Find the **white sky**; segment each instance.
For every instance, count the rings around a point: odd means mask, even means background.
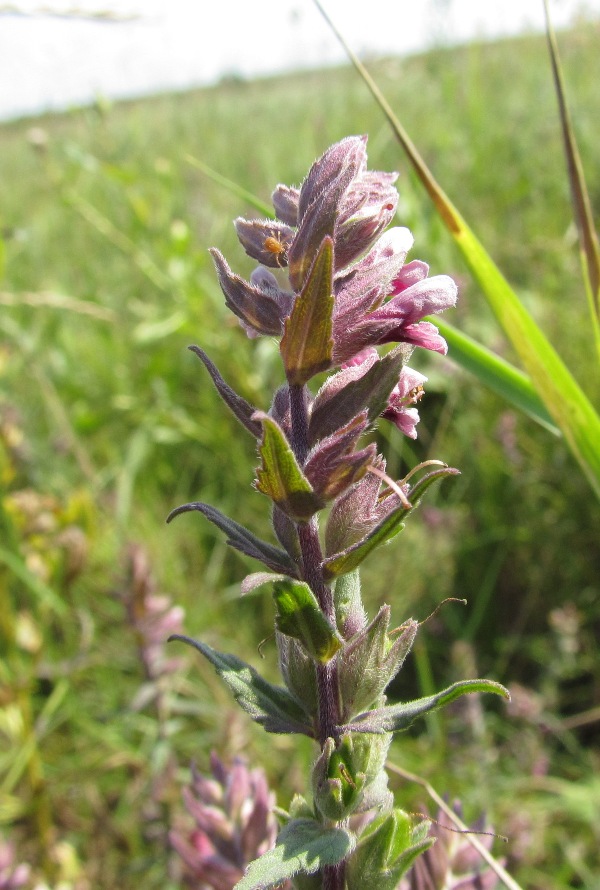
[[[334,63],[344,59],[341,49],[311,0],[38,0],[14,0],[9,4],[0,2],[0,119],[92,101],[95,96],[122,97],[213,82],[225,73],[251,76],[295,68]],[[356,51],[362,54],[403,54],[417,51],[433,44],[515,33],[525,29],[541,29],[543,22],[543,0],[322,0],[325,7]],[[581,12],[600,16],[600,0],[549,0],[554,23],[559,28]],[[59,13],[75,9],[88,12],[111,11],[120,17],[134,16],[133,20],[116,22],[87,21],[71,17],[7,14],[14,6],[29,12],[47,8]]]

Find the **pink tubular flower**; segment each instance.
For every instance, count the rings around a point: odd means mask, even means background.
[[[427,379],[425,376],[404,365],[398,383],[390,395],[387,408],[382,412],[382,417],[391,420],[404,434],[413,439],[417,438],[416,425],[419,421],[419,414],[416,408],[410,407],[420,400],[424,393],[423,386]]]
[[[428,380],[425,376],[405,365],[402,369],[398,382],[389,395],[387,406],[380,416],[393,422],[401,432],[413,439],[417,438],[416,425],[420,419],[417,409],[410,406],[417,403],[424,394],[423,384]],[[367,347],[342,364],[342,371],[347,373],[338,376],[345,377],[345,383],[350,379],[358,379],[366,373],[379,359],[376,349],[372,347]],[[332,388],[335,392],[335,378],[331,378],[333,384]]]
[[[367,170],[366,137],[353,136],[345,138],[328,149],[313,165],[299,190],[279,184],[272,197],[278,220],[236,220],[236,232],[247,253],[261,264],[250,285],[231,271],[219,253],[212,251],[228,306],[237,315],[248,335],[279,335],[308,276],[324,237],[333,241],[333,271],[332,290],[334,295],[332,367],[347,362],[366,347],[401,341],[445,354],[448,347],[434,325],[421,319],[455,305],[458,288],[448,275],[428,277],[428,266],[420,261],[404,262],[414,240],[407,228],[397,227],[384,231],[395,215],[398,197],[394,184],[398,174]],[[265,267],[287,269],[290,288],[282,288]]]

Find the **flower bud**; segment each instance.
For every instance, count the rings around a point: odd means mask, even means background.
[[[343,719],[348,720],[372,706],[375,700],[381,696],[385,689],[401,668],[403,663],[413,644],[418,628],[418,623],[411,619],[407,622],[399,636],[391,641],[388,631],[390,616],[390,606],[383,605],[374,620],[348,643],[341,652],[340,685]]]
[[[348,863],[346,873],[347,890],[362,890],[373,887],[379,890],[396,890],[400,879],[420,853],[429,848],[434,842],[434,838],[427,838],[430,823],[426,820],[413,828],[410,817],[401,810],[397,809],[374,820],[366,829]]]
[[[389,795],[384,767],[392,734],[351,733],[343,736],[336,746],[333,739],[327,740],[313,770],[313,794],[316,807],[325,818],[337,821],[345,818],[362,807],[363,799],[368,794],[370,808],[380,808],[389,803]]]

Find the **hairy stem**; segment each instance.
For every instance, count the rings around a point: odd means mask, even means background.
[[[308,522],[299,524],[297,529],[302,559],[302,570],[303,578],[314,593],[324,614],[332,624],[336,623],[334,598],[331,588],[324,582],[322,570],[323,557],[318,530],[318,520],[316,516]],[[322,748],[328,737],[338,739],[338,727],[340,718],[337,656],[325,664],[320,664],[316,667],[318,695],[318,739]],[[292,448],[299,462],[303,463],[309,451],[308,432],[308,414],[306,406],[304,386],[290,386],[291,440]],[[326,866],[322,872],[322,882],[323,890],[344,890],[345,882],[345,862],[333,866]]]
[[[335,866],[326,866],[323,870],[323,890],[344,890],[345,886],[345,861]]]
[[[335,624],[335,609],[332,590],[323,580],[322,567],[323,556],[319,539],[317,518],[313,517],[310,521],[298,524],[298,535],[302,559],[302,567],[303,577],[315,595],[324,614],[331,623]],[[337,726],[339,722],[339,704],[337,667],[335,658],[326,664],[317,666],[318,698],[319,702],[318,725],[319,742],[322,746],[328,737],[338,738]],[[302,463],[305,459],[309,449],[308,440],[308,415],[306,406],[304,386],[290,386],[291,432],[291,444],[297,459]]]
[[[298,524],[298,535],[302,559],[302,567],[303,577],[315,595],[324,614],[331,623],[335,624],[335,609],[332,590],[323,580],[322,567],[323,556],[318,531],[318,520],[314,516],[310,521]],[[317,666],[317,678],[319,709],[318,718],[318,729],[319,741],[322,747],[328,737],[338,738],[339,709],[338,680],[336,657],[326,664]],[[306,406],[304,386],[290,386],[291,430],[291,444],[298,461],[303,463],[308,452],[308,415]]]

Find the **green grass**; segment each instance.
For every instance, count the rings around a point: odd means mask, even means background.
[[[0,819],[20,852],[53,887],[180,887],[164,844],[164,826],[181,811],[177,783],[192,756],[204,765],[211,746],[265,760],[283,803],[301,786],[308,746],[290,769],[294,747],[288,739],[265,738],[234,711],[210,669],[195,662],[173,675],[167,719],[161,724],[153,707],[130,708],[144,679],[122,599],[127,598],[126,545],[140,541],[148,551],[158,587],[186,608],[186,631],[258,664],[257,642],[271,633],[272,607],[266,594],[239,601],[238,582],[254,566],[231,551],[198,514],[163,526],[171,507],[200,497],[268,536],[267,501],[250,489],[255,461],[252,442],[227,414],[187,344],[200,343],[233,386],[261,409],[280,378],[274,344],[247,340],[226,310],[205,248],[217,244],[241,275],[252,268],[234,236],[231,219],[251,211],[184,160],[190,154],[267,201],[275,182],[299,183],[314,157],[347,133],[368,132],[371,166],[401,171],[399,220],[415,232],[414,255],[460,280],[462,298],[451,322],[514,360],[366,90],[350,70],[343,68],[80,111],[0,126],[4,260],[0,324],[0,479],[4,486],[1,632],[6,641],[0,733],[11,743],[0,759]],[[591,887],[599,821],[597,812],[598,722],[573,719],[598,704],[600,677],[594,639],[600,619],[597,507],[563,443],[513,412],[447,361],[422,355],[417,366],[431,377],[417,444],[405,442],[390,427],[378,433],[394,476],[425,457],[441,458],[461,469],[365,571],[363,584],[372,609],[390,596],[398,625],[408,614],[423,619],[444,596],[466,596],[469,610],[450,604],[421,630],[422,645],[393,690],[410,698],[459,678],[466,657],[468,672],[534,688],[539,708],[516,717],[491,709],[438,716],[394,744],[394,759],[464,801],[467,819],[485,809],[498,832],[511,835],[508,864],[525,888]],[[600,396],[562,160],[559,124],[543,39],[525,38],[379,63],[372,70],[425,158],[597,405]],[[560,37],[579,145],[597,215],[600,195],[597,149],[597,25]],[[47,149],[34,149],[28,134],[32,124],[46,130]],[[264,670],[275,677],[273,647],[266,643]],[[412,792],[403,786],[397,799],[410,801]]]

